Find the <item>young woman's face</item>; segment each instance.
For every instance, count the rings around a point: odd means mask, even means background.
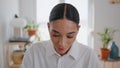
[[[71,47],[76,38],[77,33],[79,29],[79,27],[80,26],[76,25],[77,24],[72,21],[65,19],[60,19],[58,20],[57,20],[51,23],[48,23],[48,26],[50,34],[51,39],[53,43],[55,49],[57,53],[60,53],[58,54],[63,55],[67,53]]]

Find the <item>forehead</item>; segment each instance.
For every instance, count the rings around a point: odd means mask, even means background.
[[[72,21],[65,19],[61,19],[54,21],[51,26],[52,28],[53,29],[62,33],[66,33],[71,32],[77,30],[77,24]]]

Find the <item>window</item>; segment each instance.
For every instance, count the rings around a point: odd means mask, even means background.
[[[63,2],[70,3],[75,6],[78,10],[80,15],[80,23],[81,27],[79,32],[78,35],[77,40],[81,43],[87,45],[88,45],[88,0],[59,0],[61,1],[57,0],[37,0],[37,22],[40,23],[40,30],[39,28],[40,32],[41,40],[42,41],[50,39],[48,31],[47,24],[49,17],[48,19],[49,15],[49,14],[54,5],[56,5],[58,3]],[[44,5],[44,9],[43,7]]]
[[[45,23],[46,22],[47,24],[48,21],[50,12],[54,5],[55,5],[60,2],[59,1],[59,0],[37,0],[37,22],[40,23]],[[43,8],[43,6],[44,6],[44,7]]]
[[[37,16],[36,14],[37,18],[37,23],[41,24],[40,25],[39,32],[41,42],[42,41],[50,39],[47,26],[47,22],[49,21],[49,16],[50,12],[54,5],[55,6],[58,2],[59,4],[59,0],[37,0]],[[43,8],[43,6],[44,6],[44,7]]]

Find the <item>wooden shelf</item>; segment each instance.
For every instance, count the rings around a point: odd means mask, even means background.
[[[10,68],[20,68],[20,64],[13,64],[8,67]]]
[[[6,51],[6,58],[7,59],[6,62],[7,62],[7,68],[20,68],[20,64],[14,64],[13,59],[12,59],[12,55],[14,51],[16,50],[20,50],[19,46],[21,46],[24,47],[25,45],[30,45],[31,43],[30,42],[9,42],[7,43],[7,49],[6,49],[7,51]],[[19,48],[19,49],[17,49],[17,48]],[[16,47],[18,47],[16,48]],[[16,49],[15,49],[16,48]],[[24,49],[24,48],[23,49]],[[15,49],[15,50],[14,49]]]
[[[109,60],[105,61],[101,60],[100,62],[101,64],[101,68],[120,68],[120,60],[119,59],[117,60]]]
[[[8,45],[24,45],[28,42],[8,42]]]

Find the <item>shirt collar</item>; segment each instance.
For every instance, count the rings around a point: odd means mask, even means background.
[[[79,48],[76,41],[75,40],[70,50],[67,54],[68,55],[69,55],[75,59],[76,61],[79,57]],[[55,55],[61,56],[55,51],[52,41],[50,41],[50,45],[49,45],[47,49],[46,47],[47,51],[46,55],[47,53],[47,56],[51,56],[57,54]]]
[[[79,48],[77,42],[75,41],[72,46],[68,54],[74,58],[76,61],[79,57]]]
[[[53,56],[51,55],[57,54],[54,48],[52,41],[50,40],[48,44],[48,47],[46,49],[47,53],[45,54],[48,56]]]

